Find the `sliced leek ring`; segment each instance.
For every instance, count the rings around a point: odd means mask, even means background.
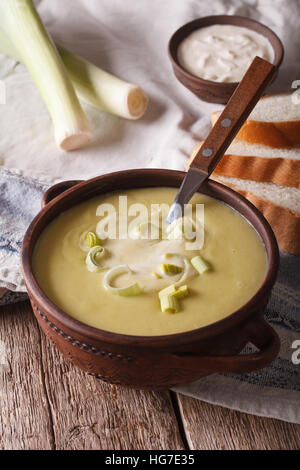
[[[184,265],[182,272],[182,274],[178,280],[173,284],[176,286],[178,286],[184,283],[188,277],[189,273],[190,264],[186,256],[180,254],[172,253],[167,253],[163,256],[167,259],[168,259],[174,256],[175,258],[176,256],[182,258]]]
[[[97,245],[97,246],[92,247],[89,251],[86,257],[86,263],[88,270],[92,272],[99,271],[100,271],[107,268],[101,266],[98,259],[103,257],[105,253],[105,249],[101,246]]]
[[[94,247],[95,246],[101,245],[101,241],[95,232],[88,232],[86,235],[86,245],[90,248]]]
[[[120,265],[110,269],[106,274],[104,278],[103,284],[105,289],[115,294],[126,297],[139,295],[143,293],[143,291],[137,282],[132,283],[128,286],[119,288],[111,285],[112,281],[119,275],[127,273],[131,273],[132,271],[128,265]]]

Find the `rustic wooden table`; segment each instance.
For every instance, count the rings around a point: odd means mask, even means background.
[[[40,330],[33,316],[29,302],[24,302],[0,309],[0,339],[5,342],[8,364],[0,366],[0,397],[1,403],[0,426],[0,449],[115,449],[133,450],[144,449],[154,450],[215,449],[300,449],[300,426],[290,424],[272,419],[260,418],[215,406],[171,392],[146,392],[130,390],[108,385],[92,377],[86,375],[67,361],[49,344]]]

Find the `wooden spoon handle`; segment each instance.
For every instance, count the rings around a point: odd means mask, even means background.
[[[272,78],[277,67],[256,56],[240,83],[231,97],[228,103],[206,139],[195,156],[190,166],[201,170],[210,175],[216,166],[252,110],[261,96],[264,90]]]

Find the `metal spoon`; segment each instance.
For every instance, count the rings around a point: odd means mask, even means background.
[[[208,136],[195,156],[185,177],[168,215],[167,220],[170,223],[182,216],[184,209],[184,204],[187,204],[193,195],[211,174],[245,121],[251,112],[276,72],[276,67],[267,61],[256,56],[235,91]]]

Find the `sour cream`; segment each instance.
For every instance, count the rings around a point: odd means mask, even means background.
[[[196,76],[205,79],[220,82],[239,82],[255,56],[258,56],[273,63],[274,57],[274,51],[268,39],[252,30],[245,28],[232,25],[221,25],[217,24],[211,26],[198,29],[185,38],[178,47],[178,60],[184,69]]]

